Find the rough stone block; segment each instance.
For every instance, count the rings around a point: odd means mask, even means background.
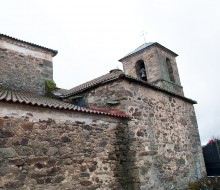
[[[46,67],[53,68],[53,63],[52,62],[47,60],[43,60],[43,65]]]
[[[92,182],[87,180],[84,180],[80,181],[80,184],[83,186],[89,186],[93,183]]]
[[[17,152],[12,148],[0,148],[0,157],[7,158],[9,158],[18,156]]]

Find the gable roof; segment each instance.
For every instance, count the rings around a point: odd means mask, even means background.
[[[134,50],[129,53],[125,56],[119,60],[120,62],[126,58],[138,53],[139,53],[145,50],[146,49],[150,48],[154,46],[160,47],[161,48],[165,50],[166,51],[167,51],[175,56],[175,57],[178,56],[177,54],[167,48],[156,42],[148,42],[150,43],[145,43],[140,46]]]
[[[96,86],[102,84],[106,82],[110,82],[109,81],[117,79],[121,74],[124,75],[124,74],[121,70],[117,69],[119,70],[115,69],[117,70],[112,70],[112,72],[108,73],[99,77],[84,83],[77,86],[69,90],[65,93],[62,95],[65,97],[71,96],[75,94]]]
[[[184,100],[190,103],[194,104],[198,103],[197,102],[191,99],[185,97],[178,94],[164,89],[160,87],[154,85],[146,81],[141,80],[132,76],[124,74],[121,70],[117,69],[115,70],[113,70],[106,74],[94,79],[77,86],[69,90],[61,97],[66,98],[67,98],[89,90],[95,88],[99,86],[105,85],[107,83],[121,79],[123,79],[131,81],[135,83],[139,83],[140,84],[156,90],[172,95]]]
[[[35,46],[34,47],[42,49],[51,53],[52,53],[52,55],[53,57],[57,55],[58,51],[56,50],[50,49],[36,44],[21,40],[7,35],[3,34],[0,33],[0,39],[2,38],[6,38],[10,40],[15,41],[26,44],[31,46]]]
[[[111,112],[111,110],[108,110],[108,112],[100,111],[87,108],[78,106],[68,103],[63,102],[55,99],[49,98],[30,92],[18,91],[6,90],[0,89],[0,102],[7,102],[23,104],[34,106],[49,108],[51,108],[63,110],[68,110],[72,111],[88,113],[93,114],[106,115],[115,117],[128,118],[125,113],[123,115],[123,111],[118,110],[118,112]]]

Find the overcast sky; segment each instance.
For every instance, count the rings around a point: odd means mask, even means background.
[[[94,78],[104,74],[117,67],[122,68],[121,63],[116,61],[145,42],[141,36],[142,31],[147,33],[145,37],[147,42],[157,42],[168,48],[178,54],[177,61],[182,84],[185,92],[185,96],[195,100],[199,103],[195,106],[202,144],[206,144],[207,141],[214,136],[220,136],[220,87],[219,83],[220,71],[220,0],[214,0],[113,0],[109,1],[105,0],[34,0],[0,0],[0,33],[6,34],[17,38],[53,49],[58,50],[58,54],[54,59],[54,79],[58,86],[64,88],[68,89]]]

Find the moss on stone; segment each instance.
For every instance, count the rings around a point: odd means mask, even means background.
[[[52,92],[56,87],[56,85],[54,81],[50,80],[45,80],[45,95],[48,97],[54,97],[53,93]]]

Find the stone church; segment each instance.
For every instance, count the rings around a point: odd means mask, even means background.
[[[158,43],[145,43],[119,60],[123,65],[123,71],[115,69],[104,75],[68,90],[57,88],[53,80],[53,58],[58,52],[54,50],[8,36],[0,33],[0,189],[37,190],[132,190],[161,190],[184,189],[189,182],[202,178],[206,173],[194,108],[195,101],[184,96],[175,59],[177,54]]]

